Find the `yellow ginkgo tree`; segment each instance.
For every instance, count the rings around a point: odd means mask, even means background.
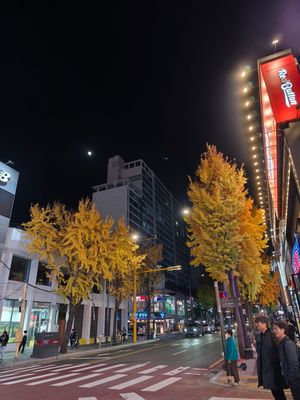
[[[64,337],[60,352],[64,354],[67,350],[68,340],[76,313],[83,300],[87,299],[93,287],[99,287],[101,279],[112,279],[111,265],[114,258],[113,249],[116,248],[112,234],[113,220],[109,218],[103,220],[93,203],[89,199],[80,201],[77,211],[69,211],[62,203],[56,203],[42,207],[37,204],[32,206],[30,210],[30,220],[24,226],[28,240],[28,250],[46,262],[49,274],[56,284],[56,292],[69,302],[69,314]]]
[[[125,223],[123,218],[119,220],[117,225],[112,234],[113,244],[113,248],[112,252],[113,256],[110,267],[111,273],[111,277],[109,280],[109,293],[115,297],[115,306],[113,324],[113,337],[116,338],[117,326],[117,314],[122,300],[128,299],[133,291],[133,281],[134,273],[140,269],[145,256],[137,253],[138,245],[133,241],[128,228]]]

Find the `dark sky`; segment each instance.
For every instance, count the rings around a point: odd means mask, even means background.
[[[36,202],[43,204],[58,199],[73,207],[81,197],[91,194],[91,186],[105,182],[107,158],[119,153],[127,162],[142,157],[180,201],[184,201],[187,184],[187,175],[193,174],[207,142],[214,144],[227,155],[247,164],[249,149],[236,107],[234,73],[244,63],[254,64],[256,59],[270,53],[272,49],[270,42],[279,33],[281,38],[280,50],[291,47],[296,56],[300,54],[300,0],[202,1],[115,2],[111,0],[97,2],[98,6],[91,7],[89,2],[71,3],[62,2],[39,2],[31,9],[21,7],[2,9],[0,20],[1,44],[1,76],[0,161],[13,160],[20,176],[12,221],[19,223],[26,219],[30,204]],[[93,158],[86,157],[87,150],[93,150]]]

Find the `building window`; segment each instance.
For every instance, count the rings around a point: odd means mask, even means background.
[[[51,286],[51,282],[49,274],[49,270],[45,264],[40,262],[39,261],[38,268],[36,282],[36,284],[41,285],[47,286]]]
[[[17,256],[14,255],[12,259],[11,267],[10,269],[9,280],[25,282],[27,282],[28,278],[31,261],[27,259]]]
[[[10,338],[8,342],[14,342],[15,340],[15,334],[17,329],[19,329],[20,323],[20,317],[21,313],[19,311],[19,304],[18,300],[4,299],[3,307],[1,316],[0,325],[0,330],[1,334],[5,329],[8,333]]]

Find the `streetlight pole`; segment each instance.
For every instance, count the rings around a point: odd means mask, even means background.
[[[21,306],[20,325],[19,329],[16,332],[16,359],[20,358],[19,357],[19,346],[22,340],[23,334],[23,329],[25,314],[25,308],[27,289],[27,284],[25,281],[23,288],[22,299]]]

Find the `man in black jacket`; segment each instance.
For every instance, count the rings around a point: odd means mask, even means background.
[[[287,386],[281,372],[279,356],[278,345],[274,336],[269,327],[267,318],[263,316],[255,318],[256,327],[260,332],[260,336],[258,337],[257,348],[257,352],[258,356],[257,361],[258,386],[262,386],[266,389],[270,389],[275,400],[286,400],[286,397],[284,393],[284,389]]]
[[[296,345],[287,335],[289,328],[288,324],[283,321],[278,321],[274,323],[274,331],[276,338],[280,341],[279,348],[279,354],[282,372],[291,390],[294,400],[300,400],[300,368],[298,355],[298,351]]]

